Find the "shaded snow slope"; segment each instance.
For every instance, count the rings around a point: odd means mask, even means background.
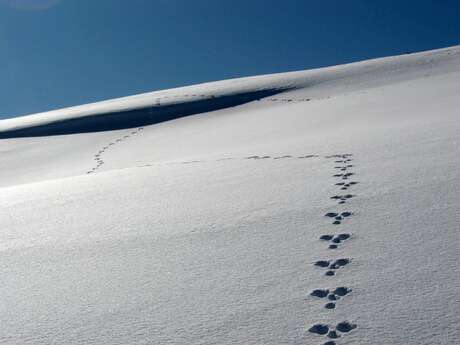
[[[210,91],[234,83],[236,92],[250,81],[252,90],[290,87],[288,91],[236,106],[150,125],[112,131],[4,139],[0,141],[0,223],[0,275],[0,344],[325,344],[328,340],[340,344],[449,344],[457,342],[460,277],[458,256],[459,140],[460,49],[455,47],[423,53],[375,60],[317,70],[251,78],[208,85]],[[42,126],[40,116],[0,122],[4,133],[12,128]],[[324,235],[348,235],[337,243],[319,238]],[[309,295],[316,290],[315,295],[335,291],[335,301]],[[324,308],[327,303],[334,303],[334,309]],[[326,216],[337,212],[338,220]]]

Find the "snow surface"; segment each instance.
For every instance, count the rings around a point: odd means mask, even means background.
[[[340,344],[454,344],[460,337],[459,210],[459,172],[460,46],[314,70],[230,80],[174,89],[1,121],[0,139],[0,344],[323,344],[330,340]],[[268,89],[272,95],[236,106],[142,126],[107,131],[14,138],[18,130],[44,130],[58,122],[109,120],[108,113],[127,118],[157,106],[156,116],[172,102],[186,109],[196,101],[238,96]],[[335,309],[325,309],[327,299],[309,295],[314,289],[333,289],[344,286],[352,291],[337,300]],[[335,339],[308,331],[313,325],[326,324],[331,331],[344,320],[357,327]],[[314,262],[341,258],[352,260],[329,276]],[[322,234],[352,234],[335,249],[328,249],[330,242],[318,239]],[[336,226],[325,213],[353,212]],[[333,195],[354,195],[341,205]],[[345,191],[335,183],[357,181]],[[337,174],[354,173],[345,180]]]

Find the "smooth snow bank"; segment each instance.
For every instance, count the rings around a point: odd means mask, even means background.
[[[460,49],[456,47],[426,53],[378,60],[381,66],[393,61],[386,71],[375,67],[376,61],[361,62],[352,74],[314,85],[309,85],[241,105],[133,129],[0,140],[0,343],[9,345],[88,344],[157,344],[322,345],[331,340],[338,345],[365,344],[426,345],[455,343],[459,339],[460,275],[458,218],[460,187],[459,169]],[[310,295],[313,290],[333,290],[345,286],[349,292],[337,300],[335,309],[324,308],[328,300]],[[320,236],[340,233],[351,234],[337,249],[328,249],[331,242],[320,240]],[[340,331],[338,340],[308,331],[320,324]],[[348,263],[327,277],[321,262],[348,259]],[[324,214],[348,212],[352,213],[338,224]],[[322,71],[331,75],[348,66],[340,66]],[[342,204],[334,196],[352,195]],[[357,327],[347,333],[343,321]],[[343,183],[358,182],[343,190]]]
[[[276,94],[284,91],[309,88],[311,92],[306,94],[307,99],[313,99],[317,97],[316,89],[328,89],[329,93],[360,89],[395,81],[422,76],[420,70],[436,69],[438,74],[443,70],[448,71],[450,63],[458,63],[454,56],[458,54],[458,47],[449,48],[395,57],[382,58],[343,65],[312,70],[234,79],[201,84],[126,97],[4,120],[0,121],[0,138],[55,135],[120,129],[153,124],[185,116],[231,107]]]

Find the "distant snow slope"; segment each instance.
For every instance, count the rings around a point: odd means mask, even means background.
[[[18,118],[0,121],[0,169],[0,344],[357,344],[453,344],[459,340],[460,275],[459,262],[459,169],[460,47],[450,48],[314,70],[231,80],[169,90]],[[96,117],[101,129],[118,120],[118,130],[88,131]]]

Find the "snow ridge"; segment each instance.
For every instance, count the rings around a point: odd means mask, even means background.
[[[379,85],[383,83],[416,75],[423,66],[435,68],[440,66],[446,68],[451,63],[458,64],[458,59],[454,58],[460,53],[460,48],[456,46],[442,49],[400,56],[382,58],[336,66],[309,70],[250,77],[213,82],[120,98],[20,117],[0,121],[0,139],[35,136],[57,135],[131,128],[162,122],[186,116],[232,107],[268,97],[283,92],[306,88],[312,91],[312,97],[303,97],[295,101],[310,101],[315,95],[314,89],[327,87],[332,90],[338,84],[343,92],[343,80],[347,79],[360,88],[368,88],[373,85]]]

